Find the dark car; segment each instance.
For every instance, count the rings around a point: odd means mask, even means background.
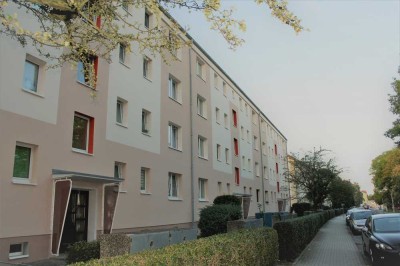
[[[400,213],[394,214],[381,214],[373,215],[367,219],[365,226],[362,233],[363,250],[365,254],[370,256],[373,265],[381,265],[385,264],[392,265],[400,265]]]
[[[347,209],[346,216],[346,225],[349,226],[350,224],[349,217],[350,219],[350,214],[355,211],[358,210],[360,210],[360,208],[352,208],[348,210]]]
[[[352,212],[349,219],[350,228],[353,234],[361,234],[362,229],[365,225],[366,220],[372,215],[372,210],[360,209]]]

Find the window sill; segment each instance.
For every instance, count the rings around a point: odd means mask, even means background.
[[[150,82],[151,82],[153,81],[149,78],[145,76],[143,76],[143,78]]]
[[[119,126],[127,129],[128,127],[126,125],[116,122],[115,124]]]
[[[182,152],[182,150],[180,149],[169,146],[169,149],[176,150],[174,151]]]
[[[81,83],[83,82],[77,80],[76,82],[79,84],[88,88],[95,91],[97,89],[93,87],[92,87],[89,85],[85,83]]]
[[[220,125],[220,122],[218,121],[215,122]]]
[[[222,162],[221,159],[217,159],[218,162]]]
[[[184,201],[180,198],[172,197],[168,197],[168,200],[171,201]]]
[[[149,137],[151,137],[151,135],[152,134],[148,133],[142,131],[141,133],[146,136]]]
[[[208,161],[208,158],[207,157],[203,157],[199,155],[198,154],[198,158],[200,158],[200,159]]]
[[[206,203],[210,201],[207,199],[199,199],[199,203],[200,202]]]
[[[30,256],[28,255],[18,255],[14,256],[9,256],[9,260],[14,260],[18,259],[27,258]]]
[[[143,195],[152,195],[152,193],[144,191],[140,191],[140,194]]]
[[[13,177],[12,179],[12,183],[18,185],[24,185],[33,186],[37,186],[37,184],[36,183],[32,183],[29,179],[23,178]]]
[[[198,77],[204,82],[206,82],[205,77],[204,79],[201,75],[197,74],[196,73],[197,77]]]
[[[119,63],[128,69],[130,69],[132,68],[125,63],[126,62],[119,61]]]
[[[72,148],[72,152],[73,152],[89,156],[93,156],[93,154],[89,153],[86,151]]]
[[[44,95],[38,93],[24,88],[20,88],[23,89],[21,90],[25,92],[41,98],[45,98]]]
[[[175,99],[169,96],[169,100],[170,99],[175,102],[181,105],[182,105],[182,102],[177,100],[178,99]]]
[[[120,190],[119,193],[127,193],[129,191],[125,190]]]
[[[198,113],[198,117],[199,116],[205,120],[207,120],[207,117],[203,115]]]

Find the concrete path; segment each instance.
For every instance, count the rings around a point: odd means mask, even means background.
[[[361,251],[357,247],[351,234],[347,228],[344,215],[339,216],[334,218],[327,222],[319,231],[313,240],[306,248],[294,264],[297,266],[347,266],[359,266],[370,265],[367,260],[364,259]]]

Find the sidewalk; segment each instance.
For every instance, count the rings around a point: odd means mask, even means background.
[[[369,265],[364,259],[362,254],[356,245],[351,235],[348,231],[345,224],[345,219],[343,215],[341,215],[330,220],[321,228],[315,237],[302,253],[294,265],[299,266],[331,266],[329,265],[336,266],[338,265],[343,266],[360,266]]]

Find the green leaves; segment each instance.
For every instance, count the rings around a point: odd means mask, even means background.
[[[400,147],[400,138],[399,140],[400,134],[400,84],[400,80],[396,79],[395,78],[391,85],[393,90],[394,90],[394,94],[393,95],[389,95],[390,111],[394,114],[398,116],[398,117],[393,123],[393,127],[388,130],[385,132],[385,136],[390,138],[393,140],[397,139],[395,143]]]

